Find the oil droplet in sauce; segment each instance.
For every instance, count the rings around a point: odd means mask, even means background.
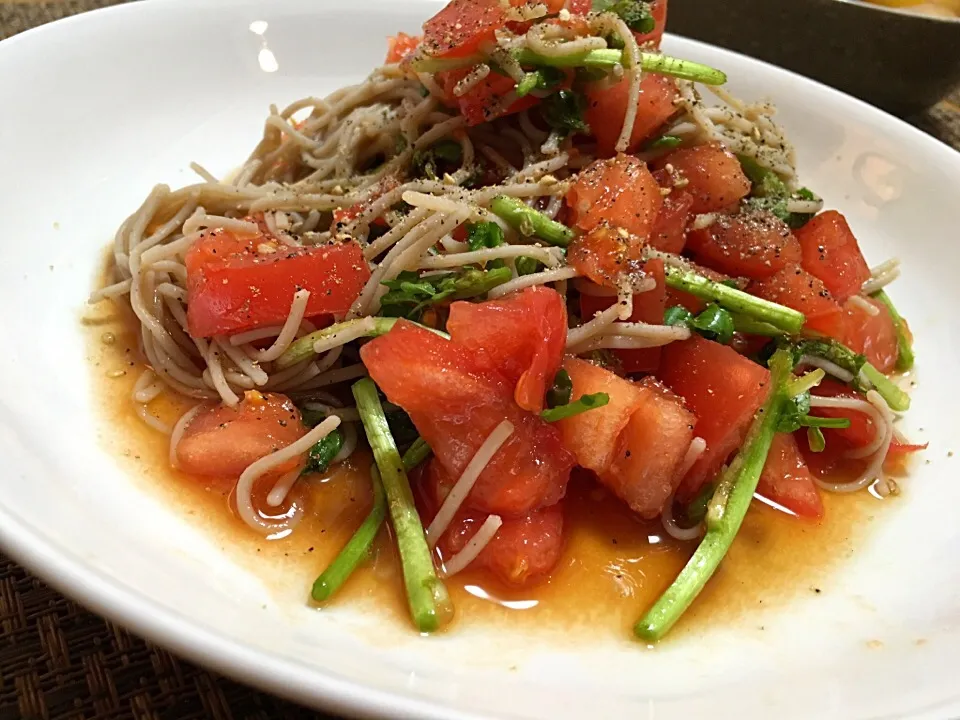
[[[89,312],[89,353],[94,391],[102,401],[105,446],[122,462],[131,477],[203,529],[236,562],[263,578],[285,578],[290,585],[281,602],[300,597],[306,606],[313,582],[360,524],[370,508],[369,453],[360,451],[324,476],[300,481],[297,492],[305,507],[304,520],[286,537],[267,540],[245,526],[230,508],[231,486],[186,476],[168,466],[168,437],[148,427],[138,416],[131,398],[133,386],[145,367],[137,351],[136,330],[107,302]],[[695,548],[695,542],[681,543],[667,536],[659,522],[640,521],[618,500],[583,474],[574,473],[565,503],[565,546],[561,562],[548,580],[534,587],[518,589],[503,585],[482,571],[467,570],[446,581],[457,611],[451,632],[464,625],[494,624],[500,627],[538,625],[570,632],[608,633],[627,637],[639,616],[674,579]],[[825,520],[819,525],[799,520],[755,501],[723,565],[672,634],[683,633],[710,623],[735,623],[747,613],[778,608],[798,594],[817,591],[838,563],[851,555],[870,521],[896,501],[880,501],[865,493],[838,495],[824,493]],[[329,605],[336,607],[360,601],[376,604],[377,611],[401,624],[409,623],[398,557],[388,530],[381,531],[368,561],[357,570]],[[150,404],[147,411],[171,426],[191,403],[163,394]],[[125,374],[104,373],[125,368]]]

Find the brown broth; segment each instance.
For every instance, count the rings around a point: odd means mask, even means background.
[[[122,460],[132,479],[155,493],[203,529],[235,561],[266,578],[285,578],[294,595],[307,603],[312,582],[352,534],[370,508],[369,453],[360,451],[326,477],[301,483],[306,510],[303,522],[285,539],[266,540],[245,526],[230,508],[230,487],[205,483],[168,467],[168,438],[146,426],[137,415],[131,400],[132,387],[145,366],[136,349],[136,333],[111,304],[103,303],[84,320],[90,333],[88,357],[94,374],[93,388],[102,402],[102,442]],[[507,588],[482,571],[467,570],[447,582],[458,613],[455,625],[481,623],[534,623],[553,629],[625,635],[638,617],[672,581],[696,546],[669,539],[658,522],[639,521],[619,500],[581,475],[572,480],[565,503],[566,543],[562,560],[548,581],[528,589]],[[799,520],[755,501],[733,546],[718,572],[674,632],[689,632],[707,622],[737,622],[781,605],[802,593],[817,593],[835,565],[851,554],[874,517],[894,502],[881,502],[863,492],[847,496],[824,493],[825,520],[819,525]],[[332,602],[343,605],[362,599],[375,603],[380,612],[402,624],[408,622],[398,560],[387,532],[380,533],[372,559],[360,568]],[[164,395],[149,405],[155,415],[171,425],[190,404]],[[113,333],[114,343],[104,344],[103,333]]]

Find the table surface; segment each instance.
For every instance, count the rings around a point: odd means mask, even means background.
[[[0,720],[47,718],[111,720],[138,718],[153,720],[187,720],[203,718],[257,720],[271,718],[316,718],[324,716],[252,689],[184,661],[78,606],[0,554]],[[0,39],[71,14],[115,4],[127,0],[61,0],[53,2],[30,0],[0,1]],[[960,150],[960,92],[923,115],[908,120]]]

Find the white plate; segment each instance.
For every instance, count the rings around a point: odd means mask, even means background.
[[[360,80],[384,55],[384,37],[401,29],[413,33],[437,5],[431,2],[316,0],[198,3],[193,0],[155,0],[82,15],[0,43],[0,228],[0,296],[5,347],[0,356],[0,448],[5,468],[0,479],[0,541],[5,551],[78,600],[163,645],[211,667],[305,703],[358,714],[429,717],[638,717],[838,718],[958,716],[960,651],[960,553],[958,460],[947,458],[958,439],[957,310],[960,299],[957,190],[960,186],[960,155],[901,122],[818,84],[740,56],[677,38],[666,39],[667,51],[723,68],[741,97],[774,96],[798,149],[803,180],[846,213],[872,260],[898,253],[906,262],[894,294],[916,332],[920,382],[907,428],[930,444],[929,463],[918,466],[896,511],[887,515],[855,556],[843,561],[822,596],[801,599],[758,623],[701,629],[649,653],[626,638],[611,640],[474,629],[423,640],[358,609],[319,613],[303,606],[304,578],[290,578],[294,593],[279,592],[227,558],[208,537],[129,478],[101,447],[79,319],[102,249],[117,225],[159,180],[175,185],[192,181],[186,167],[193,158],[219,174],[236,166],[257,139],[267,106]]]

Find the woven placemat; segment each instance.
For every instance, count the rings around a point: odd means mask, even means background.
[[[266,720],[270,718],[317,718],[323,716],[229,680],[184,661],[79,607],[0,554],[0,720],[28,719],[115,720],[134,718],[145,720],[197,720],[210,717],[219,720]],[[24,1],[0,4],[0,39],[78,12],[117,4],[128,0],[68,0],[40,3]],[[960,150],[960,92],[923,115],[908,119],[919,127]]]

